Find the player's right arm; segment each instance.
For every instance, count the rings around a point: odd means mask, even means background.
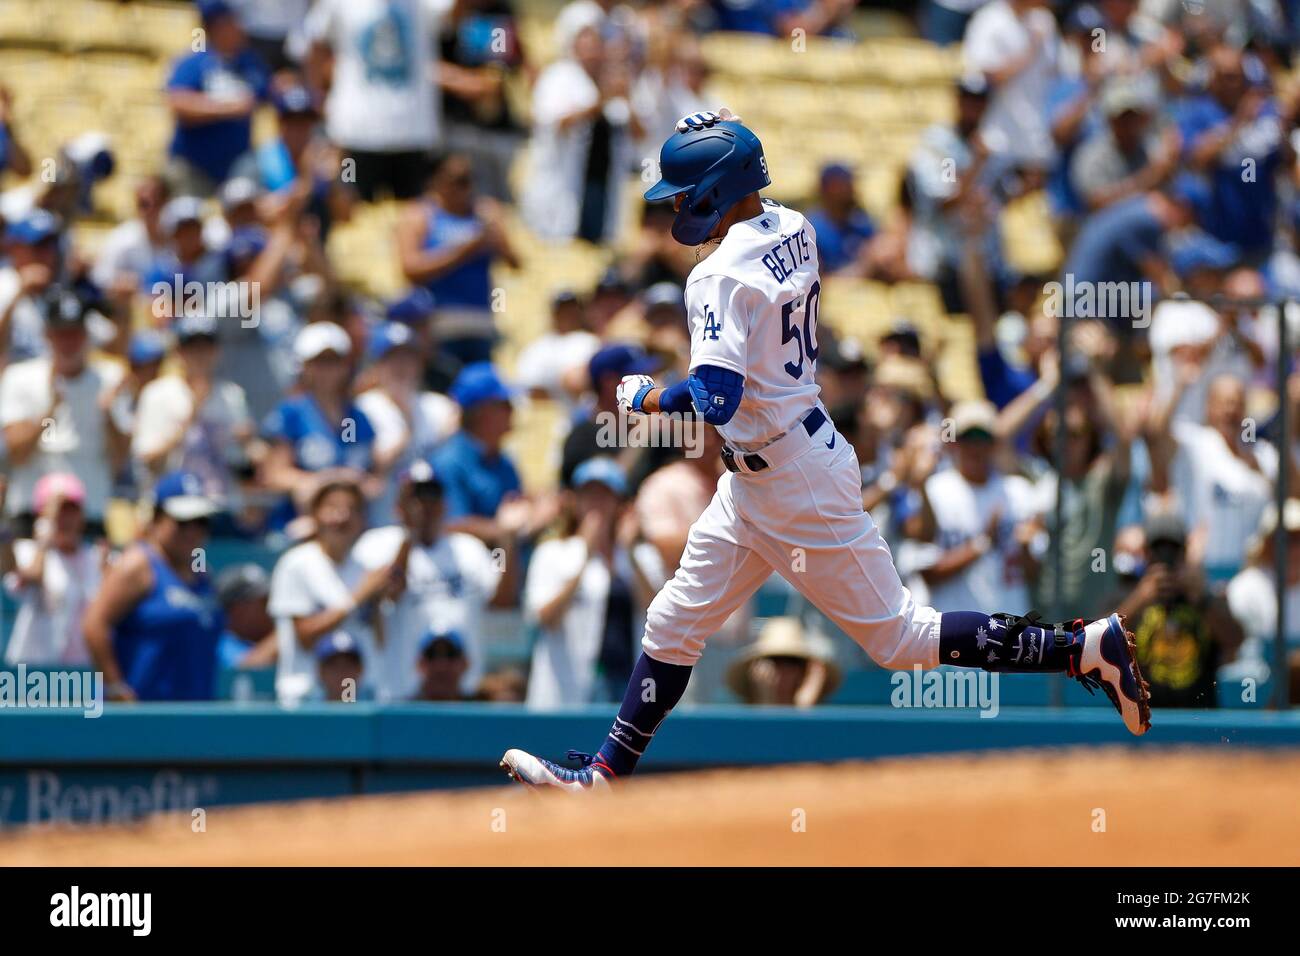
[[[744,286],[728,276],[710,275],[691,283],[686,290],[686,303],[692,329],[690,372],[684,381],[668,388],[646,387],[645,381],[639,384],[634,394],[628,396],[630,410],[650,413],[658,411],[677,412],[696,411],[708,424],[725,425],[734,414],[743,396],[750,311]]]

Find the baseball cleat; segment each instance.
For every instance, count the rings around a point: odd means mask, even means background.
[[[1149,686],[1142,677],[1137,663],[1135,642],[1118,613],[1085,626],[1083,642],[1077,665],[1077,672],[1070,672],[1091,693],[1100,686],[1122,717],[1128,729],[1135,735],[1142,735],[1150,728],[1151,720]]]
[[[614,772],[596,757],[576,751],[568,751],[567,755],[570,760],[579,760],[582,765],[579,769],[572,769],[532,755],[519,749],[509,749],[499,763],[510,777],[529,789],[553,788],[572,792],[599,789],[606,790],[610,788]]]

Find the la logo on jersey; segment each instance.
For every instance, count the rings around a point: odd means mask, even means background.
[[[703,338],[715,341],[719,339],[720,325],[716,318],[714,311],[710,308],[706,308],[705,323],[703,327]]]

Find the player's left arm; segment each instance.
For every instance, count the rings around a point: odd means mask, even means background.
[[[746,347],[750,316],[744,287],[732,278],[714,275],[701,278],[687,287],[686,300],[692,328],[691,369],[685,380],[667,388],[658,387],[648,376],[628,376],[619,387],[619,400],[626,410],[647,413],[696,411],[709,424],[722,425],[730,421],[743,398],[746,362]]]

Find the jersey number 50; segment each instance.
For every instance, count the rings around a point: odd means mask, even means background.
[[[793,378],[798,379],[802,377],[805,358],[811,363],[816,363],[819,353],[816,343],[816,329],[820,292],[820,281],[814,283],[806,297],[803,318],[802,332],[792,321],[798,300],[791,300],[782,307],[782,346],[793,340],[798,347],[799,355],[797,362],[785,362],[784,368]]]

